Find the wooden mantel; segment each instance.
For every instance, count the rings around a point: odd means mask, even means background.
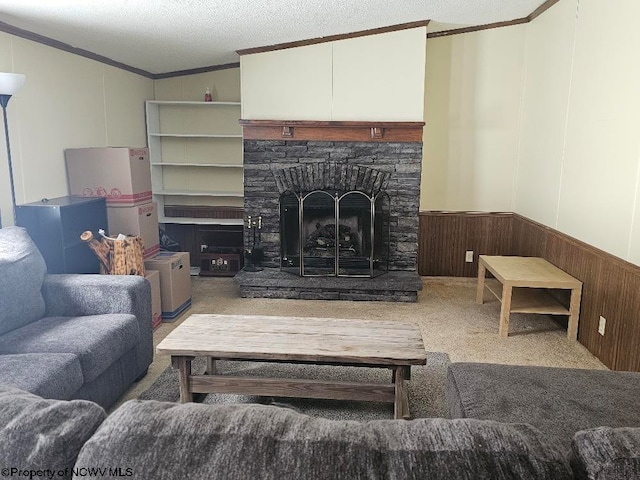
[[[281,140],[326,141],[377,142],[422,142],[424,122],[392,122],[358,121],[301,121],[267,120],[240,120],[243,130],[243,139],[248,140]]]

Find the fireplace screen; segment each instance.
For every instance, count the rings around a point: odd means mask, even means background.
[[[359,191],[350,191],[341,195],[324,190],[317,190],[304,195],[287,192],[280,197],[281,241],[281,269],[302,276],[373,277],[387,272],[389,255],[389,221],[390,203],[388,195],[382,191],[373,197]]]

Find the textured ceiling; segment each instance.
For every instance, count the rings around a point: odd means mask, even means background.
[[[0,22],[45,36],[154,74],[238,62],[236,50],[346,33],[429,19],[446,24],[477,25],[526,17],[542,4],[544,0],[257,0],[250,1],[243,0],[0,0]]]

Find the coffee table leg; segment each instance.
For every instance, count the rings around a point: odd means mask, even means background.
[[[216,372],[215,359],[211,357],[206,357],[207,358],[206,373],[208,375],[216,375]]]
[[[476,303],[483,304],[484,300],[484,291],[486,271],[486,267],[479,261],[478,270],[477,290],[476,295]]]
[[[410,417],[407,392],[405,383],[404,383],[406,371],[406,367],[402,366],[399,366],[394,368],[395,376],[394,380],[395,388],[394,415],[394,419],[409,419]]]
[[[171,356],[172,363],[172,367],[178,371],[179,378],[180,400],[181,403],[193,402],[193,395],[189,387],[189,378],[191,374],[191,364],[193,357],[181,356]]]
[[[569,340],[577,341],[580,305],[581,297],[581,288],[571,289],[570,308],[570,315],[568,321],[567,336]]]
[[[504,338],[508,337],[510,314],[511,303],[512,295],[512,287],[504,284],[502,294],[500,318],[499,329],[499,336]]]

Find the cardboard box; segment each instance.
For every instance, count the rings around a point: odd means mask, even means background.
[[[159,271],[160,277],[162,317],[163,321],[173,321],[191,306],[191,289],[190,260],[188,252],[162,252],[149,259],[145,260],[145,268]]]
[[[159,236],[157,206],[155,202],[129,207],[107,207],[108,231],[110,236],[114,237],[121,233],[126,235],[141,236],[144,243],[144,250],[143,255],[145,259],[150,258],[157,254],[160,250],[159,243]]]
[[[162,322],[160,277],[159,271],[153,270],[146,270],[145,277],[151,284],[152,302],[152,328],[155,330]]]
[[[152,192],[149,154],[147,148],[106,147],[102,148],[82,148],[65,150],[65,157],[70,194],[75,196],[106,197],[107,206],[130,206],[148,203],[152,200]]]

